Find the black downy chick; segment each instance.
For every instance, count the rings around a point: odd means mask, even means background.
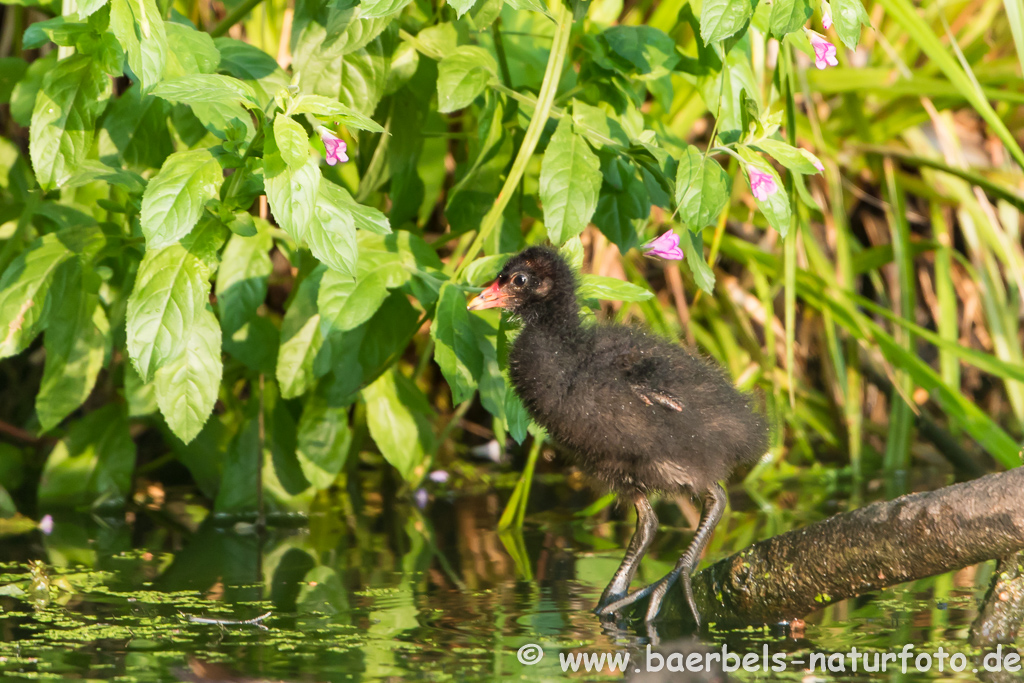
[[[596,613],[610,615],[650,594],[646,620],[655,619],[666,592],[680,576],[693,618],[700,623],[693,596],[690,576],[723,513],[728,498],[720,484],[737,466],[755,461],[767,450],[768,432],[767,421],[753,410],[750,397],[739,393],[721,369],[665,339],[636,328],[612,324],[584,325],[580,321],[574,272],[556,252],[546,247],[530,247],[508,261],[495,282],[468,305],[470,310],[501,307],[519,316],[524,324],[509,353],[510,381],[533,419],[545,427],[554,440],[575,455],[580,469],[636,505],[637,526],[621,565],[602,594]],[[656,532],[658,521],[647,497],[653,491],[688,492],[703,497],[702,516],[692,542],[671,573],[655,583],[628,594],[631,581]]]

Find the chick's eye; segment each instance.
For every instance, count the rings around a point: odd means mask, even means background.
[[[526,285],[528,277],[523,273],[519,273],[512,277],[512,284],[517,287],[522,287]]]

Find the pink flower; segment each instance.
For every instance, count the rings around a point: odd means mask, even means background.
[[[829,6],[827,4],[823,4],[821,8],[822,14],[822,23],[823,27],[827,30],[831,28],[833,22]]]
[[[449,479],[449,472],[442,470],[437,470],[430,472],[429,477],[430,480],[436,483],[446,483]]]
[[[812,163],[818,171],[819,173],[824,172],[824,167],[820,160],[819,161],[816,157],[812,162]]]
[[[318,131],[325,147],[326,155],[326,160],[329,165],[333,166],[340,162],[343,163],[349,161],[347,154],[347,144],[325,128],[321,127]]]
[[[752,166],[747,165],[747,172],[752,193],[757,200],[762,201],[766,200],[769,196],[777,192],[779,188],[774,178],[771,174],[759,170]]]
[[[679,246],[679,236],[670,230],[656,238],[643,245],[645,255],[650,256],[655,256],[669,260],[681,260],[685,257]]]
[[[51,515],[47,514],[40,520],[38,524],[38,528],[43,534],[48,535],[52,533],[54,526],[54,521]]]
[[[822,70],[829,66],[837,66],[838,62],[836,56],[836,47],[821,35],[808,29],[807,33],[815,53],[815,64],[818,69]]]

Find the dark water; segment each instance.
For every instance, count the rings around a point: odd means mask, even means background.
[[[262,536],[249,524],[214,520],[187,499],[118,517],[58,516],[52,535],[31,534],[5,539],[0,548],[0,679],[25,679],[387,681],[615,680],[620,672],[562,672],[560,655],[630,653],[629,675],[648,667],[647,645],[653,643],[663,656],[702,647],[745,654],[786,656],[786,671],[738,671],[729,675],[738,680],[886,680],[992,679],[972,671],[979,663],[966,638],[992,567],[987,564],[831,606],[793,625],[723,631],[712,627],[700,635],[701,644],[685,640],[685,623],[671,616],[650,629],[637,622],[602,624],[590,611],[618,563],[632,526],[614,509],[584,520],[571,515],[588,501],[573,501],[574,490],[564,489],[557,506],[531,511],[522,534],[495,533],[503,499],[492,492],[458,494],[435,490],[425,511],[405,501],[368,497],[355,507],[346,499],[326,502],[301,526],[272,527]],[[835,511],[825,488],[810,512],[798,515],[773,507],[758,508],[741,492],[733,492],[734,511],[720,525],[704,562],[723,557],[753,541]],[[963,673],[932,671],[900,673],[898,661],[885,673],[851,672],[807,671],[810,653],[889,652],[910,643],[920,652],[962,652],[969,664]],[[686,507],[665,499],[656,506],[664,526],[638,578],[651,582],[669,570],[688,539]],[[539,644],[545,654],[536,665],[519,662],[520,647]],[[246,624],[195,623],[195,618],[244,621],[269,613],[261,622]],[[679,672],[658,680],[695,680]]]

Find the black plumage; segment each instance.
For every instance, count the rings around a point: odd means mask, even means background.
[[[580,469],[636,505],[638,517],[637,529],[622,565],[602,597],[598,613],[612,613],[648,594],[652,596],[647,616],[653,619],[668,588],[682,574],[687,598],[696,620],[689,576],[725,506],[725,494],[717,482],[727,477],[737,466],[754,461],[766,451],[768,434],[766,420],[753,409],[751,398],[737,391],[722,369],[670,341],[637,328],[611,324],[584,325],[580,320],[574,272],[555,251],[542,247],[530,247],[508,261],[494,284],[470,304],[471,309],[500,306],[520,316],[524,324],[509,353],[509,375],[515,389],[532,417],[546,428],[551,437],[576,457]],[[629,584],[658,524],[646,496],[651,491],[686,491],[705,498],[702,519],[691,545],[672,574],[656,584],[627,595]]]

